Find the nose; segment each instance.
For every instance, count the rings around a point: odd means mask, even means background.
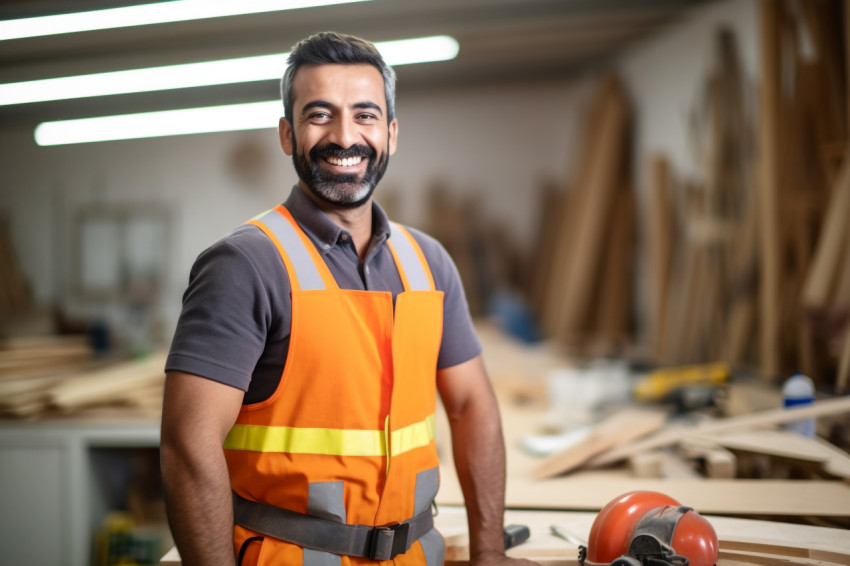
[[[357,143],[357,134],[356,125],[352,120],[344,116],[334,122],[329,132],[329,141],[343,148],[348,148]]]

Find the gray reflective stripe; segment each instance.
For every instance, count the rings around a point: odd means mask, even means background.
[[[445,553],[445,541],[442,535],[435,529],[433,529],[419,539],[426,561],[426,566],[440,566],[444,563]]]
[[[318,517],[340,523],[346,523],[346,511],[344,501],[344,482],[341,480],[329,482],[311,482],[309,485],[308,506],[307,513],[312,516]]]
[[[412,244],[405,234],[401,231],[396,223],[390,222],[391,230],[391,235],[390,239],[407,278],[411,290],[432,290],[431,284],[418,255]]]
[[[342,480],[330,482],[313,482],[309,483],[308,506],[307,511],[309,515],[340,523],[346,523],[346,511],[344,503],[344,484]],[[339,566],[341,562],[341,556],[327,552],[304,548],[302,556],[303,566]]]
[[[434,467],[417,473],[415,486],[414,515],[424,512],[430,508],[435,498],[439,488],[439,467]],[[439,566],[443,564],[445,552],[445,542],[441,534],[433,528],[419,539],[426,561],[427,566]]]
[[[303,566],[341,566],[341,556],[326,552],[319,551],[307,548],[302,549],[302,562]],[[430,566],[430,562],[427,563]]]
[[[417,515],[430,508],[439,488],[439,469],[436,467],[418,473],[416,479],[415,488],[414,515]]]
[[[275,210],[271,210],[256,219],[267,226],[284,248],[293,266],[298,284],[302,290],[310,290],[325,289],[326,287],[310,254],[295,229],[284,216]]]

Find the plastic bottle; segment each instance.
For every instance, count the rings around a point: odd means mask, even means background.
[[[814,404],[814,385],[811,379],[807,376],[801,373],[796,373],[787,379],[783,386],[782,391],[785,408],[795,408]],[[784,426],[788,430],[793,430],[807,437],[815,437],[815,418],[809,418],[788,423]]]

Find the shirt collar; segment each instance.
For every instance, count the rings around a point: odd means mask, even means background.
[[[317,243],[321,252],[326,253],[340,241],[340,236],[345,231],[328,218],[321,210],[301,189],[298,184],[295,184],[284,204],[308,236]],[[381,207],[373,199],[372,204],[372,240],[369,248],[373,248],[383,243],[388,239],[390,232],[389,220]]]

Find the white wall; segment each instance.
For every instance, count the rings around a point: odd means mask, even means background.
[[[683,177],[702,178],[704,168],[700,165],[693,145],[688,138],[688,118],[701,103],[708,77],[715,63],[716,33],[722,27],[728,27],[735,35],[743,74],[751,89],[755,87],[758,68],[758,0],[724,0],[694,10],[684,19],[633,46],[619,61],[618,69],[629,86],[630,95],[635,106],[637,133],[635,137],[636,180],[639,187],[644,188],[648,182],[646,167],[652,155],[658,152],[666,154],[675,170]]]

